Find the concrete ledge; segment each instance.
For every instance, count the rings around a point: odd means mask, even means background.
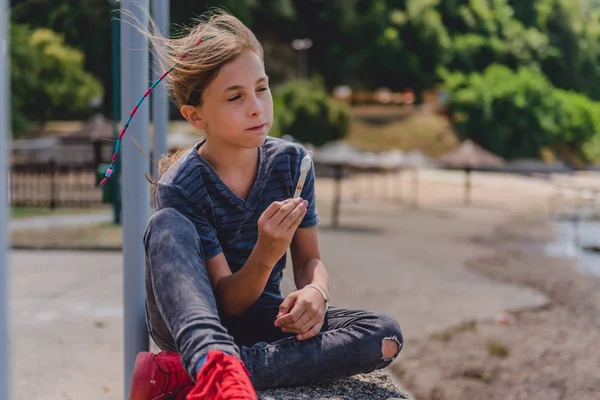
[[[405,391],[394,384],[388,374],[384,371],[379,370],[368,374],[357,375],[350,378],[327,384],[301,387],[267,390],[258,392],[259,400],[343,400],[382,400],[411,399]]]

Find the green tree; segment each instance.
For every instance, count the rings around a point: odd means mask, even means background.
[[[450,60],[451,38],[448,31],[444,25],[440,14],[436,8],[439,4],[440,0],[388,0],[384,2],[376,3],[372,10],[368,14],[376,21],[372,23],[376,37],[373,44],[365,43],[360,44],[370,50],[371,54],[361,64],[359,78],[371,88],[385,86],[395,90],[401,90],[405,88],[412,88],[419,92],[426,89],[430,89],[438,80],[437,70],[440,65],[444,65]],[[363,19],[359,15],[358,22]]]
[[[585,10],[584,1],[562,0],[537,0],[534,12],[534,17],[538,28],[547,38],[552,50],[547,56],[539,60],[543,72],[555,86],[564,89],[577,91],[585,94],[596,100],[600,100],[600,12],[599,8]]]
[[[83,53],[84,57],[83,68],[99,79],[106,91],[105,101],[101,109],[108,114],[112,114],[112,84],[111,19],[119,16],[112,11],[119,5],[111,0],[11,0],[11,20],[16,23],[28,25],[31,29],[44,28],[50,29],[63,37],[65,44]],[[62,111],[55,118],[66,118]]]
[[[13,24],[11,31],[11,63],[14,111],[16,116],[14,127],[17,133],[23,130],[25,120],[39,122],[42,128],[48,120],[60,114],[70,116],[89,111],[91,100],[102,95],[102,88],[99,81],[95,77],[84,70],[84,57],[82,53],[64,44],[63,37],[48,29],[39,29],[32,31],[26,27]]]
[[[10,60],[11,66],[10,70],[11,76],[11,93],[12,129],[15,134],[19,134],[29,128],[29,122],[26,113],[29,97],[36,92],[36,84],[40,67],[40,62],[39,55],[34,48],[28,45],[28,42],[31,32],[26,26],[13,24],[10,31],[10,46],[11,56]]]
[[[451,61],[443,66],[450,71],[481,72],[493,64],[502,64],[515,70],[522,66],[539,67],[554,86],[583,93],[600,100],[600,8],[588,0],[537,0],[533,1],[511,0],[448,0],[440,3],[438,8],[445,26],[452,38]]]
[[[452,38],[451,61],[445,66],[450,70],[458,70],[466,72],[480,72],[494,63],[502,64],[514,69],[524,65],[529,65],[547,56],[551,51],[546,35],[534,25],[530,26],[515,17],[515,12],[509,0],[497,0],[493,1],[479,0],[449,0],[440,3],[438,8],[445,26],[448,30]]]

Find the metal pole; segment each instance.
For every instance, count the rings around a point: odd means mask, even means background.
[[[419,172],[418,167],[414,167],[413,170],[412,184],[413,186],[413,208],[416,208],[415,209],[419,207]]]
[[[332,222],[331,224],[333,228],[337,228],[339,225],[339,219],[341,200],[341,182],[343,177],[344,169],[343,165],[334,165],[334,194],[332,212]]]
[[[9,84],[9,25],[9,10],[7,0],[0,0],[0,189],[0,236],[0,400],[8,400],[10,392],[9,384],[10,380],[9,331],[8,300],[8,286],[9,269],[8,238],[9,227],[8,172],[9,149],[11,136]]]
[[[465,172],[465,185],[464,190],[463,203],[468,206],[471,202],[471,169],[466,167]]]
[[[152,163],[152,175],[156,177],[158,165],[158,161],[162,155],[167,153],[167,139],[169,116],[169,102],[166,88],[163,83],[155,88],[151,96],[152,104],[152,119],[154,127],[153,136],[153,151],[152,149],[153,158],[156,162]],[[152,0],[152,17],[164,37],[170,37],[169,27],[170,21],[170,0]],[[158,67],[158,63],[155,63],[153,80],[158,79],[162,73]]]
[[[118,127],[121,122],[121,113],[120,74],[120,54],[119,49],[120,21],[116,18],[112,18],[112,50],[113,98],[113,134],[115,141],[118,139],[119,131]],[[113,185],[113,222],[116,224],[121,224],[121,211],[122,207],[121,196],[121,163],[119,158],[116,163],[112,179],[108,184]]]
[[[125,399],[129,398],[130,384],[136,357],[139,352],[148,350],[149,344],[145,321],[144,250],[142,239],[150,212],[149,190],[145,175],[149,173],[149,161],[142,152],[148,154],[149,146],[148,130],[149,126],[149,104],[145,101],[140,107],[135,116],[122,143],[122,156],[123,234],[124,286],[124,375]],[[122,116],[128,116],[149,85],[149,59],[148,38],[124,20],[121,24],[121,80]],[[148,21],[147,13],[149,0],[121,0],[121,10],[133,14],[146,28]],[[142,151],[138,149],[133,139],[137,142]],[[126,13],[122,18],[128,18]]]

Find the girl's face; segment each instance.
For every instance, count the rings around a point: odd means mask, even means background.
[[[267,77],[262,63],[259,57],[252,51],[245,51],[238,58],[222,67],[214,81],[207,87],[203,94],[203,104],[196,108],[198,123],[197,127],[204,130],[209,140],[215,140],[225,145],[250,149],[259,147],[264,141],[270,129],[273,119],[273,103]]]

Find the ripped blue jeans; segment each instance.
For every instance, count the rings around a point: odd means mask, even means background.
[[[252,308],[241,317],[227,317],[221,314],[206,270],[200,242],[194,225],[175,210],[166,208],[157,212],[150,219],[144,239],[146,254],[146,310],[149,333],[161,350],[175,351],[180,354],[184,368],[194,378],[194,369],[199,359],[210,350],[217,349],[240,357],[250,372],[252,382],[257,389],[302,385],[326,382],[387,367],[401,350],[403,341],[400,325],[390,316],[376,312],[330,308],[327,312],[322,330],[318,335],[308,340],[298,341],[293,334],[283,332],[273,325],[281,299],[259,309]],[[383,358],[382,347],[385,339],[394,340],[399,350],[393,357]]]

